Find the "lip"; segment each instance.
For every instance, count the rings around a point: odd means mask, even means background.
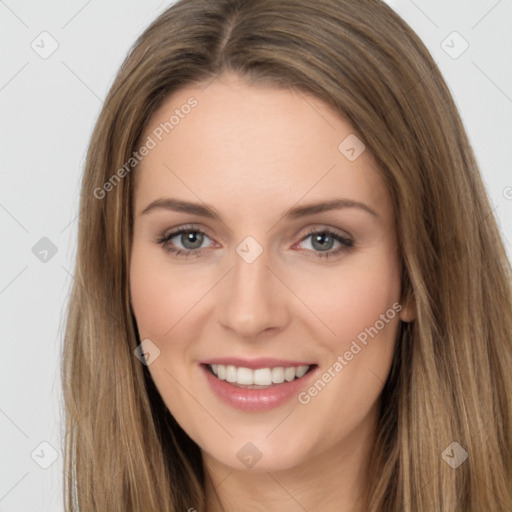
[[[211,362],[199,364],[209,386],[215,396],[225,403],[236,409],[249,412],[257,412],[266,411],[281,406],[298,395],[300,391],[306,388],[310,380],[318,371],[317,364],[301,378],[279,384],[263,389],[254,389],[238,387],[219,379],[212,374],[208,368],[207,364],[230,364],[255,369],[264,367],[289,366],[302,366],[299,362],[283,361],[279,362],[275,359],[250,360],[253,366],[248,366],[248,361],[231,358],[229,359],[216,359]],[[266,361],[264,365],[261,361]]]
[[[238,367],[243,367],[251,369],[283,367],[288,367],[309,366],[315,363],[307,362],[303,362],[272,358],[264,357],[251,359],[235,358],[231,357],[229,358],[216,358],[200,361],[201,364],[206,365],[217,364],[226,365],[230,365]]]

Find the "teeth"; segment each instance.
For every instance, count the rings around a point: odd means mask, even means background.
[[[310,367],[309,365],[294,367],[282,367],[251,369],[243,367],[237,367],[230,365],[213,364],[209,366],[217,377],[221,380],[242,385],[253,385],[268,386],[272,384],[280,384],[285,381],[290,382],[296,378],[300,378],[306,374]]]
[[[244,385],[252,385],[253,383],[253,373],[251,369],[241,367],[237,369],[237,380],[236,378],[237,383]]]
[[[235,366],[229,365],[226,368],[226,381],[231,383],[236,382],[237,378],[237,370]]]
[[[301,366],[297,368],[296,373],[297,378],[304,376],[307,371],[309,367],[310,366]]]
[[[285,380],[289,382],[293,380],[295,380],[294,379],[296,375],[296,369],[293,367],[287,367],[284,371],[284,376]]]
[[[284,374],[285,372],[283,367],[276,367],[272,369],[272,373],[271,377],[273,383],[279,384],[284,382],[285,378]]]
[[[260,385],[268,385],[272,384],[272,372],[270,368],[263,368],[261,369],[257,369],[253,371],[253,384]]]

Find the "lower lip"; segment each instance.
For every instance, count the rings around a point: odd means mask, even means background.
[[[300,391],[303,390],[307,381],[316,370],[315,367],[302,377],[293,381],[275,385],[268,388],[259,389],[241,388],[219,379],[212,374],[206,365],[200,364],[201,368],[206,377],[208,383],[213,392],[225,403],[235,408],[246,411],[265,411],[279,406],[290,400],[293,396],[297,396]]]

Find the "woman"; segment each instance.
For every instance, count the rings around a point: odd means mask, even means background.
[[[512,509],[512,346],[511,271],[471,148],[450,93],[425,46],[404,22],[380,0],[349,1],[181,0],[164,12],[137,40],[112,86],[92,136],[82,187],[76,277],[69,308],[62,366],[66,412],[66,510],[209,510],[465,511]]]

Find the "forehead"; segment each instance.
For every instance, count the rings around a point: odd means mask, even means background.
[[[217,204],[218,208],[243,202],[258,207],[263,203],[281,205],[285,208],[305,197],[310,201],[329,196],[341,196],[372,203],[374,208],[384,210],[390,207],[388,194],[372,156],[366,149],[354,160],[354,151],[345,152],[353,146],[358,154],[362,149],[351,125],[329,106],[314,96],[296,90],[252,85],[233,75],[223,75],[209,84],[193,85],[181,89],[168,97],[147,123],[141,141],[153,140],[154,146],[143,159],[135,171],[136,184],[135,209],[140,212],[146,203],[161,196],[170,195],[192,200],[200,199]]]

